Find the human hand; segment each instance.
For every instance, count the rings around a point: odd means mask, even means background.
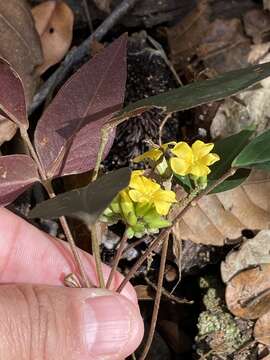
[[[41,359],[56,360],[99,360],[103,359],[118,360],[123,359],[134,351],[141,341],[143,334],[143,323],[140,315],[135,291],[129,283],[120,295],[103,289],[90,289],[68,288],[63,286],[63,280],[66,275],[76,271],[75,265],[67,243],[54,239],[26,222],[4,208],[0,208],[0,359],[11,360],[37,360]],[[97,283],[93,258],[81,250],[82,261],[92,283]],[[122,275],[117,272],[112,285],[115,290],[122,280]],[[104,275],[108,277],[110,269],[104,265]]]

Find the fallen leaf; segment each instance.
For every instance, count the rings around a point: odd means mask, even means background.
[[[170,53],[170,57],[173,63],[178,66],[187,62],[189,58],[195,55],[197,47],[201,42],[208,28],[209,24],[210,7],[207,0],[199,2],[197,6],[184,18],[178,23],[172,27],[166,29]]]
[[[39,37],[36,31],[30,9],[26,1],[24,0],[10,0],[8,1],[0,1],[0,32],[1,36],[0,51],[0,57],[6,59],[18,73],[22,79],[25,90],[27,104],[29,104],[36,89],[38,78],[36,71],[36,67],[42,63],[42,54]]]
[[[256,128],[256,132],[260,133],[268,128],[270,113],[270,78],[266,78],[261,81],[259,86],[251,91],[243,92],[237,95],[240,101],[238,102],[233,99],[226,99],[222,105],[219,108],[215,117],[214,118],[210,128],[211,136],[214,139],[221,137],[224,138],[240,131],[249,126]],[[264,63],[270,60],[270,54],[263,54],[263,59],[259,54],[262,50],[261,45],[257,45],[253,47],[249,55],[249,61]],[[265,49],[266,51],[269,45],[267,45]],[[256,54],[258,48],[259,53]]]
[[[245,29],[246,34],[250,37],[251,37],[254,43],[255,44],[259,44],[265,42],[265,40],[269,39],[270,27],[270,13],[266,12],[261,9],[253,9],[245,13],[243,17],[243,21]]]
[[[179,232],[183,240],[190,240],[196,243],[207,244],[218,246],[222,246],[228,240],[238,239],[242,234],[242,230],[247,229],[256,230],[267,229],[270,225],[270,201],[269,197],[270,187],[270,173],[256,170],[252,172],[248,179],[241,186],[225,192],[204,196],[196,205],[191,207],[179,222]]]
[[[41,74],[45,72],[49,67],[59,62],[66,54],[70,46],[72,41],[74,17],[73,13],[69,6],[65,2],[61,1],[50,0],[42,3],[36,6],[31,10],[34,18],[37,31],[40,35],[44,59],[43,63],[37,69],[38,73]]]
[[[225,260],[221,264],[221,274],[223,282],[227,283],[229,281],[238,273],[243,270],[263,264],[270,263],[270,230],[262,230],[253,238],[245,240],[244,242],[238,250],[231,252],[227,255]]]
[[[216,19],[210,24],[205,35],[201,40],[196,52],[196,54],[200,60],[204,62],[205,66],[215,70],[217,73],[221,73],[248,65],[247,58],[251,42],[249,38],[245,36],[242,26],[241,20],[233,18],[234,19]]]
[[[264,344],[268,346],[270,346],[270,311],[260,317],[257,321],[254,328],[254,336],[257,341]]]
[[[39,121],[35,133],[35,146],[45,171],[49,177],[54,177],[84,172],[94,168],[96,161],[100,143],[101,131],[102,126],[112,117],[115,112],[120,110],[124,100],[126,77],[126,54],[127,38],[126,34],[119,38],[80,68],[64,85],[48,107]],[[107,147],[107,153],[114,139],[114,133],[111,133]]]
[[[230,280],[227,286],[225,295],[227,307],[235,316],[247,319],[256,319],[270,311],[270,264],[263,264],[255,268],[243,271]]]
[[[25,155],[9,155],[7,156],[1,156],[0,159],[0,206],[4,206],[10,203],[14,200],[35,182],[39,181],[39,177],[36,164],[29,156]]]
[[[110,7],[112,0],[94,0],[94,2],[98,8],[102,11],[109,13],[110,11]]]

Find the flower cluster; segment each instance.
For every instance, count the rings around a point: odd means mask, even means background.
[[[172,172],[178,175],[183,176],[191,175],[198,178],[207,176],[210,172],[209,166],[210,166],[219,160],[219,156],[211,151],[215,145],[211,143],[205,143],[202,141],[198,140],[193,143],[191,147],[185,142],[172,142],[165,144],[158,148],[154,148],[148,151],[134,159],[134,162],[140,162],[146,160],[150,160],[157,163],[158,161],[158,166],[166,160],[166,166],[170,168]]]
[[[219,156],[211,151],[215,145],[198,140],[193,143],[191,147],[185,142],[172,142],[155,147],[134,159],[135,162],[148,161],[159,179],[159,183],[148,177],[144,176],[144,171],[138,170],[132,172],[131,179],[128,187],[121,191],[115,198],[107,209],[103,213],[101,220],[111,224],[118,222],[120,220],[125,223],[127,236],[131,239],[133,236],[140,237],[147,233],[156,233],[160,229],[171,225],[170,221],[166,218],[173,203],[176,203],[176,194],[170,190],[165,190],[162,186],[167,182],[167,187],[171,188],[172,174],[178,175],[192,179],[197,189],[201,189],[207,185],[207,176],[210,172],[210,166],[219,160]]]
[[[127,227],[127,234],[130,239],[132,236],[140,237],[147,233],[156,233],[161,228],[170,226],[170,222],[165,217],[168,213],[172,204],[176,202],[176,196],[174,192],[170,190],[163,190],[159,184],[143,175],[143,171],[138,170],[132,172],[131,179],[129,186],[120,192],[103,214],[101,220],[111,223],[114,223],[120,220],[124,221]]]

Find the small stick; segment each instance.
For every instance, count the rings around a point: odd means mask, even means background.
[[[109,276],[106,286],[107,289],[109,289],[113,279],[118,266],[120,260],[122,256],[125,245],[128,239],[126,232],[125,232],[121,240],[115,257],[114,260]]]
[[[93,40],[100,41],[108,32],[139,0],[123,0],[95,31],[85,40],[82,43],[79,47],[71,49],[67,55],[64,60],[58,68],[41,87],[38,92],[34,97],[33,101],[29,109],[30,116],[47,98],[48,94],[52,93],[59,83],[61,83],[65,77],[74,66],[78,65],[85,56],[90,55],[91,47],[90,45]]]
[[[139,360],[144,360],[146,357],[148,353],[152,343],[155,331],[158,315],[161,298],[162,295],[163,281],[165,269],[166,261],[168,246],[168,240],[169,236],[166,236],[166,237],[163,243],[161,258],[158,280],[156,294],[151,322],[150,328],[147,340],[143,351],[141,356],[140,356]]]
[[[195,302],[185,299],[181,299],[167,291],[163,286],[162,288],[162,295],[167,298],[173,302],[175,302],[179,304],[192,304]],[[144,278],[147,283],[148,284],[157,291],[157,285],[156,285],[147,277]]]

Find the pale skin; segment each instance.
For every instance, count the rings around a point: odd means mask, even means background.
[[[143,323],[139,311],[136,294],[131,284],[127,284],[121,295],[111,291],[94,288],[90,289],[68,288],[63,286],[64,276],[77,270],[67,244],[47,235],[4,208],[0,208],[0,353],[0,359],[11,360],[45,360],[49,359],[60,360],[123,360],[136,349],[141,341],[143,334]],[[97,283],[93,258],[84,252],[80,252],[87,273],[92,283]],[[121,274],[115,273],[111,288],[116,289],[123,279]],[[110,269],[104,265],[105,280],[109,277]]]

